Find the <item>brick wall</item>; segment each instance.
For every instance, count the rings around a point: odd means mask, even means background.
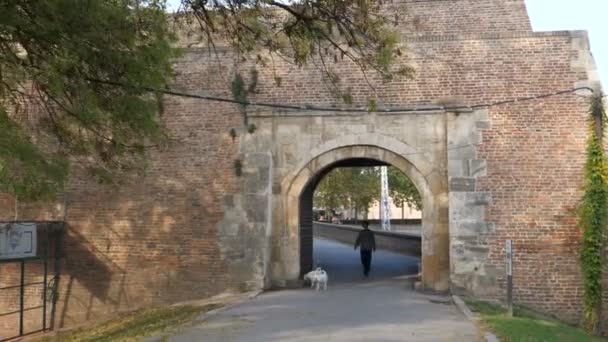
[[[586,138],[586,122],[581,101],[570,96],[569,98],[549,100],[534,106],[512,106],[503,110],[516,114],[505,116],[502,110],[492,111],[492,129],[484,131],[484,143],[481,148],[481,155],[488,159],[488,174],[482,185],[483,189],[492,193],[492,204],[488,213],[488,219],[496,224],[494,234],[481,237],[480,242],[490,246],[489,263],[504,268],[504,241],[512,238],[514,245],[514,284],[516,301],[544,312],[554,313],[562,318],[576,322],[580,313],[581,291],[578,258],[581,234],[573,211],[581,198],[582,170],[584,162],[584,145]],[[504,277],[500,277],[499,281],[504,287]]]
[[[148,171],[145,176],[116,187],[102,186],[83,178],[76,166],[70,182],[67,221],[69,225],[64,237],[61,287],[57,312],[57,327],[72,326],[85,320],[105,317],[114,312],[164,303],[171,303],[205,297],[227,290],[246,290],[244,282],[233,282],[224,261],[228,256],[219,252],[217,224],[223,217],[223,195],[239,192],[239,185],[233,171],[233,161],[236,157],[239,139],[232,140],[227,132],[233,127],[240,127],[242,120],[239,107],[173,98],[165,100],[166,123],[175,141],[167,150],[151,151]],[[187,71],[185,75],[176,79],[181,88],[200,91],[213,87],[219,95],[228,96],[229,83],[214,79],[223,86],[224,94],[205,76],[214,73],[196,59],[187,57],[175,67],[178,72]],[[19,203],[19,220],[63,219],[63,202],[60,198],[57,203]],[[14,201],[4,198],[0,219],[14,219]],[[0,307],[11,301],[12,294],[1,292]],[[0,275],[11,271],[1,265]]]
[[[69,226],[64,247],[66,258],[62,283],[64,292],[59,311],[61,324],[69,324],[110,312],[163,303],[170,303],[204,297],[229,289],[241,290],[241,284],[232,283],[218,244],[217,224],[223,217],[223,195],[240,191],[232,169],[239,140],[234,141],[228,136],[229,128],[240,125],[241,119],[236,109],[221,105],[211,106],[195,101],[169,98],[165,101],[166,123],[175,141],[169,150],[151,153],[149,169],[145,177],[119,188],[106,188],[85,182],[74,184],[71,192],[68,218]],[[188,76],[178,81],[184,88],[200,90],[210,86],[197,73],[203,65],[193,66],[187,60],[176,69],[189,71]]]
[[[512,31],[531,31],[531,25],[525,7],[524,0],[506,0],[500,1],[490,0],[394,0],[389,17],[394,20],[394,13],[404,13],[403,18],[398,19],[398,24],[402,31],[419,35],[441,35],[457,33],[492,33]]]

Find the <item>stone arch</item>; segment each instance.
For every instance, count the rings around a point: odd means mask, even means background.
[[[422,259],[422,286],[436,290],[449,290],[449,253],[447,171],[436,166],[420,151],[396,139],[376,134],[367,134],[359,136],[348,136],[327,142],[311,150],[309,155],[286,176],[281,183],[281,198],[284,222],[273,225],[276,230],[272,233],[282,242],[280,255],[273,258],[276,266],[282,266],[280,271],[274,270],[275,277],[291,280],[298,278],[300,271],[299,236],[300,228],[300,198],[306,187],[322,172],[338,162],[351,159],[370,159],[393,165],[407,175],[418,189],[423,200]]]

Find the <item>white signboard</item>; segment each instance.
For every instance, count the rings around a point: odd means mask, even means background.
[[[512,274],[512,240],[507,240],[506,243],[506,271],[508,276],[511,276]]]
[[[37,238],[36,240],[37,227],[35,223],[4,223],[0,225],[0,259],[10,259],[32,257],[36,256]]]

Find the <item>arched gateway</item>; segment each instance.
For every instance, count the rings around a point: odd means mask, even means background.
[[[362,161],[374,161],[395,166],[409,177],[420,192],[425,210],[422,220],[422,237],[423,241],[422,256],[422,281],[424,286],[438,290],[447,290],[449,285],[449,255],[448,248],[449,240],[447,210],[439,210],[448,206],[446,181],[440,177],[434,177],[432,164],[418,151],[403,142],[378,134],[373,134],[360,137],[348,136],[322,145],[310,153],[316,155],[302,166],[298,165],[294,174],[285,177],[286,191],[283,195],[285,220],[286,224],[273,227],[274,233],[289,237],[284,247],[288,249],[280,262],[283,269],[279,271],[285,279],[292,279],[299,276],[302,265],[310,264],[312,260],[312,221],[311,217],[312,197],[316,183],[328,172],[336,166],[358,165]],[[284,227],[282,232],[280,227]]]
[[[310,266],[311,219],[305,210],[310,210],[315,182],[333,167],[351,162],[370,160],[395,166],[410,178],[421,193],[424,206],[422,236],[422,284],[425,289],[495,295],[500,292],[498,276],[503,269],[489,261],[490,249],[480,239],[494,231],[494,222],[487,222],[487,209],[493,196],[479,185],[486,176],[486,162],[478,150],[485,130],[490,127],[487,109],[463,110],[457,112],[438,109],[417,111],[413,108],[401,113],[388,113],[326,112],[274,111],[264,110],[248,112],[249,122],[257,128],[255,133],[242,136],[239,146],[239,162],[243,165],[239,193],[231,195],[225,200],[223,218],[217,225],[219,246],[228,270],[235,282],[254,288],[284,286],[299,279],[301,272]]]
[[[259,271],[266,286],[283,286],[298,279],[303,269],[310,265],[312,237],[310,211],[312,204],[312,195],[317,181],[334,167],[352,165],[363,160],[392,165],[404,172],[413,182],[421,194],[424,206],[422,236],[422,285],[426,288],[436,290],[480,289],[487,292],[496,291],[496,284],[483,263],[487,255],[466,241],[471,226],[479,227],[481,234],[492,226],[485,223],[485,207],[489,201],[489,194],[476,192],[476,179],[485,175],[485,162],[478,159],[476,147],[481,138],[482,127],[487,123],[487,110],[455,112],[440,111],[427,111],[360,116],[356,114],[328,115],[321,113],[252,113],[250,119],[258,128],[256,134],[247,137],[242,146],[245,165],[261,165],[244,173],[245,193],[252,194],[243,198],[245,211],[250,213],[256,210],[259,224],[265,222],[267,238],[263,266]],[[264,188],[254,185],[259,178],[270,179],[272,184]],[[273,144],[272,154],[261,153],[259,147]],[[229,217],[235,217],[244,210],[237,206]],[[221,224],[232,223],[224,220]]]

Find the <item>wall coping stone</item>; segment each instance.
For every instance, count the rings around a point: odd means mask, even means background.
[[[429,34],[406,34],[402,35],[403,42],[439,42],[452,41],[475,40],[499,40],[520,39],[562,37],[588,37],[588,30],[559,30],[557,31],[544,31],[540,32],[520,31],[493,32],[489,33],[466,33],[444,34],[431,35]],[[214,50],[204,47],[192,46],[183,48],[184,53],[209,52],[226,54],[235,52],[228,46],[217,46]]]
[[[397,232],[380,231],[380,230],[371,229],[376,235],[409,240],[416,240],[420,241],[421,235],[417,234]],[[360,227],[352,225],[336,224],[325,223],[316,221],[313,223],[320,226],[325,226],[330,228],[346,230],[353,231],[359,231],[364,230]]]

